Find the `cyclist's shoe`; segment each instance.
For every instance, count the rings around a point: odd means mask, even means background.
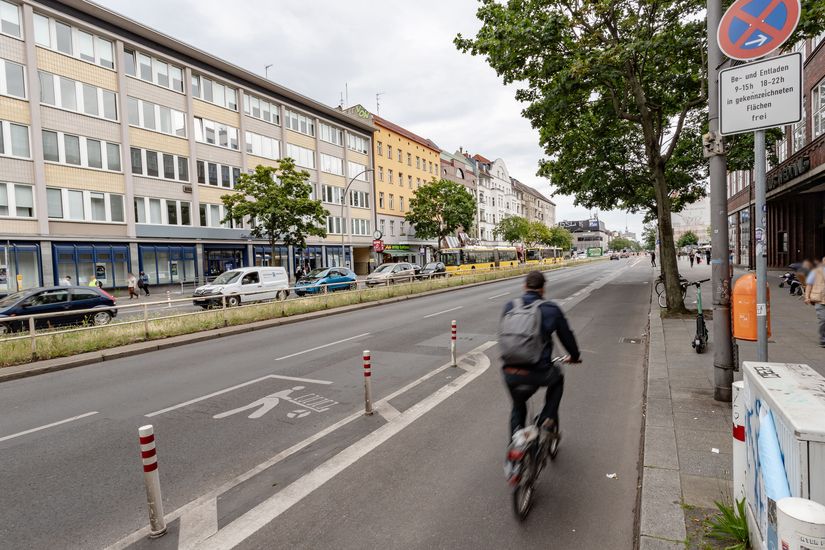
[[[547,444],[548,453],[551,459],[555,459],[558,453],[561,438],[561,434],[558,423],[552,419],[545,419],[541,426],[543,436],[548,439],[548,446]]]
[[[537,435],[535,427],[529,426],[526,428],[520,429],[513,434],[510,444],[508,445],[504,468],[506,479],[510,485],[517,485],[521,478],[522,459],[533,441]]]

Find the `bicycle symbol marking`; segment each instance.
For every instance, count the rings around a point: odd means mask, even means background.
[[[305,389],[305,386],[295,386],[290,389],[279,391],[256,400],[247,405],[214,415],[212,419],[223,419],[250,410],[254,411],[247,418],[256,419],[263,417],[282,401],[293,405],[298,408],[287,413],[287,418],[294,419],[303,418],[313,413],[322,413],[339,403],[314,393],[309,393],[292,398],[292,394]]]

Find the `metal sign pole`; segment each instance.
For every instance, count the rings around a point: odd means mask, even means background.
[[[767,321],[767,228],[766,223],[767,219],[766,192],[766,155],[765,130],[757,130],[754,135],[754,146],[755,202],[755,257],[757,288],[757,361],[768,362]]]

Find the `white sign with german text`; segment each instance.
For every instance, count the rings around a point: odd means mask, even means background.
[[[798,52],[749,63],[719,72],[720,130],[723,135],[729,135],[783,126],[799,122],[802,117],[802,55]]]

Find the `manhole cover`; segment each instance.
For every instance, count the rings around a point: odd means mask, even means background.
[[[644,338],[638,337],[623,337],[619,339],[619,343],[638,344],[642,343],[643,339]]]

